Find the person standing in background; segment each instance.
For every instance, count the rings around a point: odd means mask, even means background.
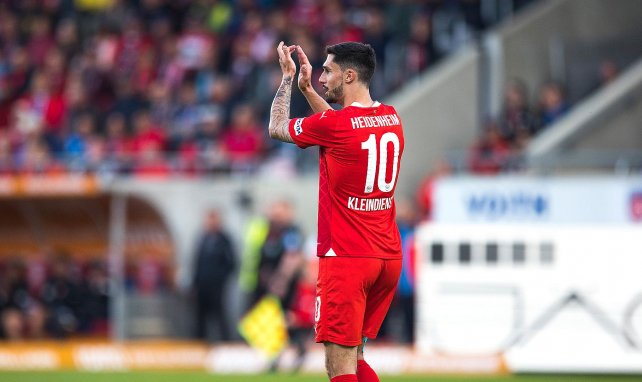
[[[291,305],[296,286],[301,274],[303,236],[301,231],[294,221],[294,212],[291,203],[285,200],[275,201],[269,208],[268,217],[269,226],[266,238],[260,250],[260,258],[258,268],[258,282],[252,300],[254,304],[267,294],[271,293],[279,298],[283,309],[287,310]]]
[[[220,212],[216,210],[210,210],[206,215],[204,232],[202,234],[196,251],[193,274],[193,286],[196,297],[196,338],[207,340],[212,337],[208,335],[209,320],[214,319],[218,325],[220,340],[227,341],[231,340],[231,335],[228,318],[224,308],[224,303],[228,281],[236,267],[236,255],[231,241],[228,234],[223,230]]]

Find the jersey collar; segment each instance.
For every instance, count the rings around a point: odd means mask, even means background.
[[[371,105],[373,106],[366,106],[360,103],[355,101],[350,106],[365,108],[372,107],[377,107],[382,104],[379,103],[381,102],[376,101]]]

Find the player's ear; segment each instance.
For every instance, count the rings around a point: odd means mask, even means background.
[[[351,69],[347,69],[344,73],[344,79],[345,83],[349,84],[357,80],[357,74],[355,70]]]

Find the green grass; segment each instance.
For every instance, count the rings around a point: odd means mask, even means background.
[[[0,382],[246,382],[314,382],[328,381],[326,377],[322,375],[262,374],[258,375],[229,375],[211,374],[200,372],[135,372],[129,373],[99,372],[95,373],[87,372],[0,372]],[[381,375],[381,382],[519,382],[600,382],[604,381],[627,382],[642,381],[642,376],[574,375],[528,375],[506,376],[439,376],[435,375],[417,376],[393,376]]]

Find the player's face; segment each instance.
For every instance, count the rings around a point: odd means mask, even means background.
[[[326,100],[330,103],[341,103],[344,97],[343,90],[343,73],[339,65],[333,62],[334,54],[329,54],[323,66],[323,72],[320,77],[319,80],[325,91]]]

